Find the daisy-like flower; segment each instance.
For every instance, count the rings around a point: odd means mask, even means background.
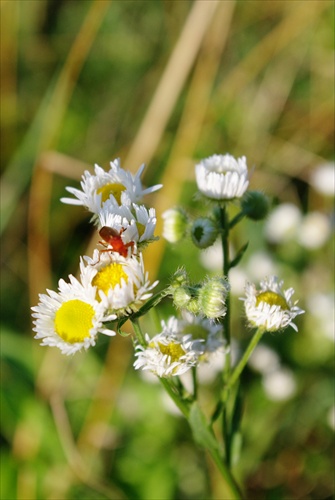
[[[216,154],[200,161],[195,167],[196,181],[200,192],[209,198],[217,200],[230,200],[236,198],[240,198],[248,188],[248,171],[245,157],[238,158],[237,160],[229,154],[219,155]]]
[[[145,167],[144,163],[139,169],[135,176],[121,168],[120,163],[120,159],[116,159],[110,163],[111,169],[107,172],[99,166],[95,164],[94,175],[85,170],[81,183],[81,190],[71,187],[65,188],[69,193],[73,194],[75,198],[61,198],[61,202],[76,205],[82,205],[94,214],[98,214],[107,200],[111,199],[118,205],[127,204],[139,202],[145,194],[151,193],[161,188],[163,185],[156,185],[144,190],[140,178]]]
[[[115,206],[115,203],[111,200],[107,200],[98,215],[100,227],[107,226],[112,228],[119,232],[122,231],[121,237],[123,242],[126,244],[132,241],[136,243],[139,248],[146,246],[149,243],[157,239],[154,235],[157,220],[155,210],[154,208],[147,209],[144,205],[138,205],[134,203],[130,205]]]
[[[178,376],[186,372],[192,367],[197,365],[200,356],[202,352],[199,348],[199,340],[193,340],[192,335],[179,336],[177,318],[171,318],[168,323],[162,322],[163,331],[151,338],[146,334],[145,339],[147,343],[146,347],[139,345],[136,347],[134,367],[136,369],[148,370],[160,377]]]
[[[152,295],[151,290],[157,285],[158,281],[151,284],[144,269],[142,254],[126,258],[114,253],[102,253],[95,249],[93,254],[93,258],[85,257],[87,266],[81,258],[80,268],[81,272],[81,280],[85,286],[94,286],[96,291],[96,299],[102,303],[105,309],[112,313],[116,313],[119,315],[129,314],[138,310],[148,298]]]
[[[69,355],[74,353],[83,348],[87,349],[91,346],[95,345],[96,336],[99,332],[111,336],[115,335],[115,332],[105,328],[102,322],[116,319],[116,315],[112,315],[106,316],[104,305],[96,300],[96,288],[93,286],[83,286],[77,279],[70,275],[70,283],[66,283],[62,278],[59,282],[59,289],[58,293],[51,290],[47,290],[47,294],[40,294],[40,300],[38,305],[33,308],[35,339],[42,339],[41,345],[46,346],[56,346],[65,354]]]
[[[194,315],[184,310],[181,319],[176,319],[176,326],[178,334],[182,336],[187,335],[192,335],[193,340],[197,340],[201,342],[197,346],[202,353],[201,360],[206,360],[210,354],[224,347],[225,343],[223,336],[223,329],[222,324],[217,323],[202,316]]]
[[[293,323],[294,317],[305,312],[295,305],[298,302],[292,302],[291,298],[294,292],[293,288],[282,291],[283,281],[279,281],[276,276],[272,276],[260,282],[260,290],[257,290],[254,284],[248,283],[246,286],[246,298],[243,298],[244,302],[246,315],[250,324],[255,327],[260,327],[267,331],[277,331],[289,326],[293,328],[297,331],[297,326]]]

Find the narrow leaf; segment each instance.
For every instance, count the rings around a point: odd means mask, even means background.
[[[201,446],[209,450],[218,450],[218,444],[213,433],[209,427],[208,423],[205,416],[201,410],[197,402],[194,402],[191,407],[190,415],[189,420],[193,433],[195,441]]]
[[[230,268],[232,268],[236,266],[239,263],[248,247],[249,243],[248,241],[244,246],[242,246],[240,250],[238,252],[235,258],[231,261],[230,266]]]

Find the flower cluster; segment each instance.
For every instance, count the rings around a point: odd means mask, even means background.
[[[64,203],[83,206],[92,213],[92,220],[101,238],[101,248],[94,250],[93,255],[80,257],[80,274],[78,280],[70,274],[69,281],[59,280],[57,292],[50,290],[40,296],[39,304],[33,308],[35,338],[42,340],[42,345],[56,346],[66,355],[95,345],[98,332],[113,337],[116,333],[109,323],[140,317],[158,302],[151,292],[158,282],[151,283],[144,267],[142,249],[155,240],[156,214],[154,209],[141,204],[144,195],[160,189],[160,184],[144,190],[140,178],[145,165],[142,165],[136,175],[122,169],[118,158],[112,162],[107,172],[95,164],[94,175],[86,171],[82,177],[81,189],[66,187],[75,198],[61,198]],[[209,358],[211,354],[222,348],[229,350],[225,328],[229,328],[229,302],[230,286],[227,276],[230,269],[238,264],[246,249],[246,244],[231,262],[226,254],[223,275],[205,278],[201,283],[192,284],[185,269],[178,269],[161,297],[170,295],[181,317],[172,317],[166,322],[161,322],[161,331],[152,336],[136,333],[134,368],[152,371],[161,378],[180,375]],[[202,250],[213,244],[220,234],[226,252],[229,231],[243,216],[258,221],[267,215],[269,204],[262,192],[247,191],[249,183],[246,157],[236,159],[229,154],[212,156],[199,162],[194,168],[199,193],[214,206],[213,212],[193,220],[182,208],[172,208],[163,213],[164,225],[163,236],[174,244],[189,234],[194,245]],[[247,284],[244,302],[246,316],[250,325],[262,331],[277,331],[289,326],[297,329],[293,319],[304,312],[291,299],[294,289],[282,290],[282,282],[273,276],[261,282],[259,292],[254,284]],[[241,212],[229,222],[225,206],[232,201],[240,201]]]
[[[156,375],[176,405],[189,422],[196,441],[212,455],[229,487],[230,498],[242,498],[229,468],[239,424],[242,391],[232,389],[239,379],[258,343],[266,332],[278,332],[289,326],[297,330],[294,319],[303,312],[292,299],[293,288],[283,290],[283,282],[273,275],[261,281],[258,289],[254,283],[247,283],[243,303],[248,324],[255,330],[246,348],[241,353],[232,328],[230,272],[241,261],[248,247],[248,241],[231,254],[230,232],[245,216],[252,221],[264,220],[271,204],[261,191],[248,191],[249,179],[246,157],[236,159],[229,154],[221,155],[216,154],[198,162],[194,168],[198,191],[196,199],[204,201],[201,208],[209,210],[194,219],[182,208],[171,208],[162,215],[164,222],[163,236],[173,244],[187,237],[198,250],[206,249],[220,239],[222,250],[222,273],[193,283],[184,267],[178,269],[167,286],[153,295],[152,291],[158,282],[151,283],[145,270],[142,249],[155,240],[156,216],[155,209],[146,207],[142,202],[143,195],[159,190],[160,184],[144,190],[140,179],[144,166],[142,165],[135,176],[121,168],[119,159],[112,162],[107,172],[96,164],[94,174],[84,172],[80,189],[66,188],[75,197],[61,199],[65,203],[83,206],[92,213],[92,221],[101,238],[100,247],[93,251],[93,255],[80,257],[80,273],[78,279],[70,275],[68,283],[60,279],[57,292],[50,290],[40,296],[39,304],[33,308],[35,338],[40,339],[42,345],[58,347],[63,354],[72,354],[95,345],[97,334],[116,335],[127,320],[133,324],[134,368]],[[140,318],[167,297],[171,298],[177,313],[162,321],[153,334],[142,333]],[[265,380],[265,390],[277,400],[294,393],[294,381],[288,372],[277,373],[271,372]],[[220,384],[212,394],[216,400],[209,420],[201,408],[199,393],[199,382],[212,379],[215,372],[215,384]],[[220,460],[220,442],[224,443],[226,462]],[[222,421],[214,434],[213,425],[220,417]],[[267,229],[272,229],[273,215],[268,218]],[[216,432],[223,429],[220,441],[216,442]],[[233,217],[230,210],[232,203],[234,207]]]
[[[95,175],[85,172],[81,183],[82,191],[68,186],[67,190],[76,198],[62,198],[63,203],[82,205],[93,213],[93,221],[98,226],[100,234],[104,241],[102,250],[95,249],[92,257],[86,256],[80,258],[80,279],[69,276],[69,284],[60,279],[57,292],[48,289],[46,294],[41,294],[39,304],[33,310],[35,338],[42,339],[42,345],[57,346],[64,354],[72,354],[82,348],[86,349],[95,344],[96,337],[99,332],[110,336],[115,335],[114,331],[106,327],[105,323],[113,321],[137,311],[152,294],[151,292],[157,283],[150,283],[144,267],[141,248],[155,239],[154,232],[156,224],[155,210],[138,204],[144,195],[155,191],[162,186],[157,185],[147,189],[143,189],[140,177],[143,171],[144,164],[135,176],[121,168],[119,159],[112,162],[108,173],[96,164]]]

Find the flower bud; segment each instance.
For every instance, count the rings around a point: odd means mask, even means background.
[[[212,245],[215,241],[218,235],[218,228],[216,224],[212,219],[208,218],[198,218],[193,224],[191,230],[191,235],[193,243],[199,248],[203,249],[207,248]]]
[[[226,308],[225,301],[230,289],[229,284],[226,279],[219,277],[215,277],[207,280],[202,286],[199,291],[198,299],[200,310],[205,316],[211,319],[215,319],[225,315],[226,313]]]
[[[172,278],[171,285],[172,288],[175,289],[181,286],[190,284],[189,283],[189,277],[185,269],[183,268],[179,268],[174,274]]]
[[[163,226],[163,237],[171,243],[175,243],[179,241],[185,237],[187,231],[188,225],[188,217],[186,213],[183,209],[179,208],[172,208],[165,211],[162,215],[164,225]]]
[[[174,303],[177,308],[185,308],[192,298],[192,295],[189,287],[185,286],[181,286],[177,288],[176,288],[173,294],[173,299]]]
[[[268,197],[263,193],[259,191],[247,191],[244,195],[241,201],[241,205],[243,213],[249,218],[253,220],[261,220],[265,218],[268,214],[270,205]]]
[[[173,294],[173,298],[174,304],[177,308],[184,309],[188,311],[193,314],[199,314],[198,291],[199,286],[189,286],[185,285],[179,287],[174,290]]]

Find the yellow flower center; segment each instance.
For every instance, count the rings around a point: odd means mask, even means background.
[[[257,295],[256,300],[256,306],[258,306],[261,302],[265,302],[271,306],[275,305],[276,306],[280,306],[282,310],[286,310],[290,309],[284,297],[272,291],[265,291],[267,292],[262,292]]]
[[[185,352],[179,343],[171,343],[167,345],[160,343],[158,343],[159,348],[163,355],[167,355],[171,357],[171,361],[173,362],[178,361],[184,354],[185,356]]]
[[[74,299],[63,303],[57,311],[55,315],[54,325],[56,333],[65,341],[70,343],[81,342],[86,338],[90,336],[90,331],[93,326],[93,320],[95,313],[94,308],[89,304],[78,299]]]
[[[107,183],[98,189],[97,190],[97,194],[101,194],[102,196],[101,195],[102,202],[104,202],[109,199],[110,196],[113,195],[120,206],[121,202],[121,194],[126,188],[122,184],[114,183]]]
[[[117,285],[121,285],[122,278],[128,284],[128,277],[123,268],[122,264],[114,262],[100,269],[92,281],[92,284],[102,291],[107,295],[109,290]]]

